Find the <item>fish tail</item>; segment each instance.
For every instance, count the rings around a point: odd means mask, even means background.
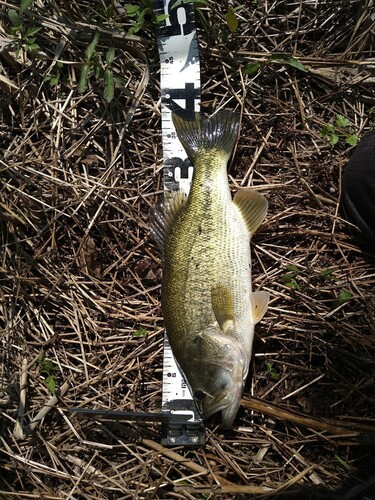
[[[184,113],[185,109],[173,114],[172,118],[178,137],[186,151],[190,159],[193,163],[199,151],[203,149],[208,150],[212,149],[223,152],[229,158],[232,152],[238,134],[240,118],[238,114],[230,111],[220,111],[210,118],[206,118],[199,113]]]

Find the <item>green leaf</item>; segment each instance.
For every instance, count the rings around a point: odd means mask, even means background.
[[[281,64],[286,65],[289,63],[289,59],[284,56],[285,55],[279,54],[273,54],[269,57],[269,61],[273,61]]]
[[[334,456],[335,458],[340,464],[341,465],[347,470],[350,470],[350,466],[347,463],[343,458],[336,454]]]
[[[26,49],[31,51],[33,52],[37,51],[40,47],[37,43],[29,43],[26,45]]]
[[[344,289],[344,290],[341,291],[336,299],[333,303],[334,308],[336,308],[344,304],[350,300],[351,298],[352,300],[352,295],[350,291]]]
[[[242,10],[244,9],[242,8],[246,8],[246,5],[244,4],[239,4],[235,7],[233,8],[234,12],[238,12]]]
[[[17,11],[13,9],[9,9],[8,14],[8,16],[11,22],[14,27],[20,27],[22,23]]]
[[[233,7],[229,6],[226,15],[226,19],[228,27],[232,34],[237,29],[238,25],[238,20],[235,15]]]
[[[97,30],[94,35],[93,39],[87,48],[85,53],[86,55],[87,60],[90,61],[95,52],[96,46],[99,40],[99,33]]]
[[[288,264],[284,267],[288,270],[296,272],[296,273],[300,271],[300,268],[297,266],[293,264]]]
[[[302,63],[301,63],[296,59],[292,57],[287,60],[286,59],[286,63],[295,68],[299,70],[304,72],[308,72],[308,71]]]
[[[97,80],[104,76],[104,72],[102,67],[98,64],[93,67],[94,73],[94,78]]]
[[[88,77],[90,69],[90,65],[85,63],[82,67],[78,86],[78,93],[82,93],[86,91],[88,86]]]
[[[142,337],[146,337],[148,334],[148,330],[146,328],[142,327],[136,330],[132,333],[133,337],[138,337],[136,338]]]
[[[54,395],[55,393],[56,385],[56,381],[54,377],[50,375],[45,378],[45,382],[51,394]]]
[[[339,140],[339,138],[336,134],[332,134],[329,138],[329,142],[333,145],[337,144]]]
[[[41,355],[38,359],[38,363],[41,368],[41,373],[46,375],[47,376],[57,370],[57,367],[52,360],[46,359],[42,356]]]
[[[353,146],[357,145],[359,139],[357,135],[355,134],[354,134],[347,137],[345,142],[350,145]]]
[[[107,68],[104,73],[104,95],[103,93],[104,98],[108,103],[112,101],[114,96],[114,86],[115,88],[114,82],[113,73],[111,69]]]
[[[327,137],[327,136],[335,133],[336,129],[336,128],[333,124],[329,123],[321,130],[321,134],[323,137]]]
[[[336,268],[328,268],[319,272],[322,277],[326,277],[330,278],[333,273],[338,269]]]
[[[137,26],[134,26],[130,28],[129,29],[126,34],[128,35],[126,36],[131,36],[138,32],[140,30],[140,26],[139,25],[135,25]]]
[[[37,33],[41,30],[41,27],[30,27],[32,28],[28,28],[25,34],[25,37],[31,37]]]
[[[21,15],[32,5],[33,1],[34,0],[21,0],[21,2],[19,12]]]
[[[107,19],[109,19],[115,15],[115,9],[113,4],[112,4],[108,6],[106,12]]]
[[[342,127],[344,128],[350,126],[351,123],[350,122],[345,116],[341,115],[336,115],[336,124],[338,127]]]
[[[340,293],[337,301],[339,304],[340,305],[346,302],[352,298],[352,295],[350,291],[343,289]]]
[[[112,47],[110,47],[106,53],[106,61],[109,66],[111,66],[112,65],[115,58],[115,49],[112,45]]]
[[[275,61],[281,64],[283,64],[291,66],[304,72],[308,72],[308,71],[302,63],[301,63],[296,59],[292,57],[287,57],[283,54],[272,54],[269,59],[271,61]]]
[[[51,75],[49,82],[51,86],[51,87],[55,87],[58,84],[59,78],[57,75]]]
[[[282,62],[284,63],[286,59],[285,60],[285,55],[282,53],[273,53],[269,56],[269,60],[272,61],[277,61]]]
[[[274,364],[270,362],[266,362],[267,373],[271,376],[272,379],[276,381],[279,380],[280,376],[278,372],[274,369],[273,365]]]
[[[131,4],[125,4],[124,7],[126,11],[127,14],[131,17],[137,17],[139,16],[140,8],[141,10],[140,6],[135,5]]]
[[[300,273],[300,269],[296,266],[292,264],[288,264],[284,267],[290,272],[285,273],[282,278],[283,278],[283,280],[286,285],[287,286],[291,288],[295,288],[299,289],[300,287],[298,283],[295,279],[298,275]]]
[[[259,62],[253,62],[255,63],[250,63],[245,65],[242,70],[243,74],[252,74],[256,73],[259,69],[261,65]]]
[[[299,290],[300,290],[300,286],[296,280],[294,279],[296,278],[290,278],[290,280],[284,284],[288,287],[291,288],[293,288]]]
[[[287,273],[283,275],[283,278],[282,276],[284,282],[287,283],[291,281],[291,279],[295,278],[297,275],[297,273],[289,272],[291,273]]]
[[[164,21],[169,18],[169,15],[167,14],[160,14],[156,16],[156,22],[159,23],[163,22]]]

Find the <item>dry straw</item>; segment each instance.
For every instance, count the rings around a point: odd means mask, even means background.
[[[158,425],[80,419],[68,412],[69,407],[160,411],[162,367],[162,320],[160,308],[160,256],[148,233],[148,213],[162,189],[158,56],[150,17],[144,29],[134,35],[125,34],[134,23],[118,5],[110,12],[106,2],[50,2],[39,0],[21,14],[17,3],[0,2],[1,182],[0,200],[1,254],[0,497],[14,499],[238,498],[242,493],[245,498],[372,498],[374,494],[374,394],[375,314],[373,248],[351,234],[352,228],[343,219],[339,205],[341,172],[352,147],[345,142],[348,134],[360,136],[373,127],[373,1],[245,1],[237,14],[239,28],[230,35],[225,18],[225,3],[211,2],[199,10],[203,103],[208,113],[221,108],[237,109],[242,115],[242,130],[229,174],[233,193],[242,186],[255,185],[269,200],[269,215],[252,243],[254,287],[270,290],[271,306],[256,332],[254,361],[234,429],[224,434],[212,420],[207,426],[207,448],[194,451],[160,447]],[[122,81],[111,102],[105,99],[103,75],[91,75],[82,94],[77,89],[87,49],[98,29],[95,64],[107,69],[106,52],[112,44],[117,53],[110,70]],[[334,129],[339,139],[335,147],[320,133],[329,122],[335,126],[337,115],[347,117],[351,126]],[[20,14],[23,29],[11,29],[10,8]],[[27,29],[39,27],[35,37]],[[25,44],[38,44],[26,51]]]

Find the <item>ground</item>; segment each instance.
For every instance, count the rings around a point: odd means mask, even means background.
[[[1,180],[0,204],[1,264],[0,497],[5,498],[86,499],[151,498],[271,498],[370,499],[375,497],[375,395],[375,281],[373,248],[344,218],[340,206],[341,174],[357,140],[373,127],[374,85],[374,12],[372,0],[322,1],[244,1],[236,12],[237,29],[226,18],[229,2],[199,2],[196,7],[202,72],[202,107],[209,113],[221,107],[242,113],[241,133],[228,172],[233,194],[242,186],[255,186],[269,201],[268,216],[252,241],[253,287],[270,291],[270,308],[257,328],[253,360],[240,411],[232,430],[223,432],[214,418],[207,422],[207,444],[204,449],[162,448],[158,424],[112,423],[79,418],[68,411],[72,407],[159,412],[161,401],[163,326],[160,304],[161,261],[157,247],[149,235],[148,214],[163,188],[158,58],[152,13],[146,1],[139,10],[108,2],[54,2],[42,1],[0,4]]]

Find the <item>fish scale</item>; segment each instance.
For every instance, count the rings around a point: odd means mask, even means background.
[[[228,189],[222,199],[215,197],[210,206],[199,207],[199,197],[189,213],[188,207],[184,217],[175,228],[173,241],[169,242],[170,247],[166,249],[166,259],[173,258],[175,268],[184,270],[184,278],[177,282],[166,294],[168,298],[172,298],[171,302],[164,303],[166,315],[171,317],[171,322],[175,321],[187,325],[186,320],[190,315],[190,310],[198,304],[201,317],[195,326],[191,319],[188,323],[190,328],[199,330],[202,323],[212,322],[216,321],[212,310],[209,287],[219,282],[237,291],[234,295],[236,313],[243,330],[246,330],[246,322],[250,324],[251,319],[250,308],[250,289],[249,284],[251,280],[250,255],[247,229],[236,208],[233,204]],[[217,182],[219,186],[227,177],[225,165],[221,177]],[[169,277],[166,273],[164,280],[168,288]],[[202,283],[201,268],[205,273],[205,279]],[[188,247],[190,252],[186,255],[184,251],[184,247]],[[239,242],[239,233],[242,233],[242,241]],[[200,225],[203,228],[200,235],[198,230]],[[244,300],[238,299],[239,295],[244,296]],[[215,184],[211,189],[216,193]],[[176,246],[181,250],[176,252]],[[221,248],[219,254],[216,248]],[[178,303],[174,297],[179,297]],[[199,269],[195,266],[199,262]],[[182,337],[178,342],[183,342]],[[178,240],[177,246],[174,240]]]
[[[264,218],[267,210],[267,202],[263,196],[250,189],[242,189],[232,201],[228,182],[227,163],[235,142],[239,125],[239,116],[229,112],[220,112],[208,119],[181,110],[172,116],[178,136],[194,166],[192,185],[187,199],[176,195],[165,202],[162,213],[157,209],[150,228],[163,253],[162,310],[167,333],[175,358],[183,371],[202,415],[206,418],[221,410],[223,428],[231,427],[237,412],[249,366],[255,325],[264,314],[268,303],[268,292],[251,292],[250,238]]]

